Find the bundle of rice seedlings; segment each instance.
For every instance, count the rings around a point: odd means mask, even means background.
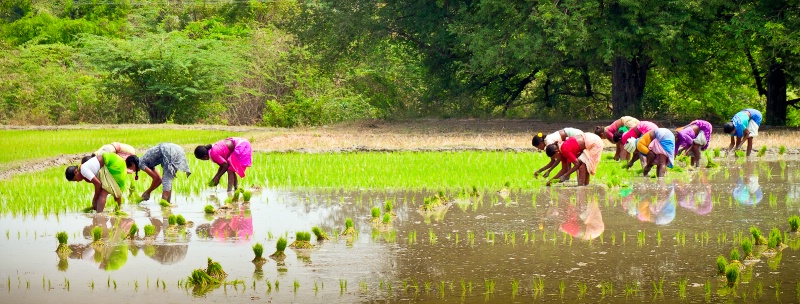
[[[282,261],[284,260],[286,256],[284,252],[285,249],[287,245],[287,241],[284,237],[280,237],[277,242],[276,245],[276,252],[269,256],[276,261]]]
[[[313,228],[312,226],[312,231],[315,235],[318,242],[320,242],[318,241],[328,240],[328,237],[324,230],[316,226],[315,225]]]

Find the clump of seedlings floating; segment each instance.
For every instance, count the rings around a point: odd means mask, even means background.
[[[147,241],[153,241],[155,238],[155,230],[156,232],[155,226],[149,224],[144,227],[145,239]]]
[[[135,240],[139,231],[139,229],[135,222],[133,223],[130,228],[127,236],[127,239],[131,240]]]
[[[393,200],[387,200],[384,204],[384,211],[385,213],[390,215],[391,216],[396,216],[396,215],[393,211]]]
[[[102,240],[103,231],[101,227],[97,226],[95,226],[92,230],[92,234],[93,240],[91,244],[91,245],[96,247],[105,245],[103,241]]]
[[[263,246],[261,243],[257,243],[252,247],[255,257],[252,261],[257,267],[266,263],[266,259],[262,257],[263,251]]]
[[[716,261],[717,268],[718,270],[718,274],[721,275],[725,274],[726,269],[728,265],[728,263],[724,256],[720,255],[719,255]]]
[[[316,237],[317,242],[323,241],[329,239],[325,231],[320,228],[316,226],[314,226],[313,228],[312,226],[312,231]]]
[[[753,249],[753,245],[751,240],[748,236],[748,238],[743,238],[741,242],[742,249],[744,253],[745,257],[744,260],[747,261],[751,261],[755,259],[752,253]]]
[[[213,278],[220,280],[224,279],[227,275],[224,271],[219,263],[220,262],[215,262],[210,258],[208,258],[207,265],[206,273]]]
[[[284,237],[280,237],[277,242],[276,245],[276,252],[269,256],[274,260],[277,261],[283,261],[286,257],[284,251],[287,245],[287,241]]]
[[[376,224],[380,223],[380,212],[381,214],[380,208],[376,206],[371,209],[371,213],[372,221],[370,221],[374,224]]]
[[[242,197],[244,202],[250,202],[250,201],[252,197],[252,192],[248,190],[244,191],[243,190]]]
[[[727,281],[729,287],[733,287],[736,283],[739,277],[739,276],[741,269],[737,265],[731,264],[726,267],[725,274]]]
[[[207,268],[205,270],[199,269],[194,270],[187,280],[187,286],[194,286],[194,294],[202,294],[220,285],[222,280],[227,276],[218,262],[213,262],[211,258],[208,258]]]
[[[168,208],[173,206],[168,202],[168,201],[164,199],[160,199],[159,204],[161,207]]]
[[[214,214],[216,210],[215,209],[213,205],[209,204],[204,207],[204,213],[207,214]]]
[[[765,257],[772,257],[776,255],[778,251],[782,250],[786,247],[783,243],[783,238],[781,233],[779,229],[773,228],[770,232],[769,236],[769,240],[767,244],[767,250],[762,253]]]
[[[767,241],[763,236],[760,230],[754,226],[753,225],[750,229],[751,234],[754,240],[754,242],[756,246],[763,245],[767,245]]]
[[[308,249],[313,248],[313,246],[310,242],[310,233],[302,231],[298,231],[297,233],[296,231],[296,239],[293,243],[288,246],[295,249]]]
[[[176,224],[179,226],[184,226],[188,223],[182,215],[177,215],[176,218]]]
[[[177,219],[176,215],[172,214],[168,216],[168,225],[171,226],[175,226],[177,223]]]
[[[346,236],[350,236],[355,234],[354,224],[352,219],[351,218],[347,218],[345,222],[345,230],[340,234]]]
[[[59,243],[59,244],[56,251],[60,259],[63,259],[67,257],[72,251],[67,244],[68,238],[68,234],[63,231],[56,233],[56,237]]]
[[[800,216],[794,215],[789,218],[788,222],[790,226],[791,232],[798,232],[798,228],[800,227]]]
[[[426,197],[423,202],[423,205],[419,206],[421,211],[430,212],[434,212],[443,209],[448,208],[450,205],[446,196],[445,195],[444,191],[439,191],[439,193],[435,195],[430,197]]]

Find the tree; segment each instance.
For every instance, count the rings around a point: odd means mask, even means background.
[[[79,40],[84,56],[106,73],[104,87],[109,93],[139,105],[147,114],[151,123],[162,123],[173,120],[177,123],[192,123],[211,118],[211,114],[217,114],[225,110],[221,100],[226,91],[226,84],[240,74],[241,64],[237,58],[236,51],[219,40],[190,40],[183,33],[176,32],[168,34],[153,34],[140,38],[132,38],[128,40],[118,40],[88,35]]]
[[[732,8],[729,30],[736,43],[736,48],[747,57],[753,79],[754,86],[760,95],[766,97],[766,108],[765,119],[767,124],[776,125],[785,125],[787,121],[788,106],[800,110],[800,97],[788,101],[787,90],[796,89],[800,82],[800,14],[800,7],[796,1],[746,1]]]

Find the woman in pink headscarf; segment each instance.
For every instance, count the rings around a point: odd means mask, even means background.
[[[211,184],[215,186],[219,184],[219,180],[223,174],[228,173],[228,185],[227,190],[232,191],[238,188],[238,179],[236,175],[240,177],[245,177],[245,170],[252,165],[252,149],[249,141],[243,138],[231,137],[224,140],[219,141],[213,145],[197,146],[194,152],[196,158],[203,160],[211,160],[220,166],[218,171],[212,179]]]

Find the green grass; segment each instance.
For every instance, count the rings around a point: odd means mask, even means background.
[[[143,128],[141,129],[100,129],[68,130],[8,130],[0,131],[0,149],[7,152],[0,155],[0,164],[58,156],[64,154],[92,153],[103,145],[113,142],[120,142],[129,144],[138,149],[142,149],[163,142],[170,142],[178,144],[210,144],[224,138],[232,136],[241,136],[242,133],[222,131],[169,129],[161,128]],[[25,149],[19,149],[22,145]]]

